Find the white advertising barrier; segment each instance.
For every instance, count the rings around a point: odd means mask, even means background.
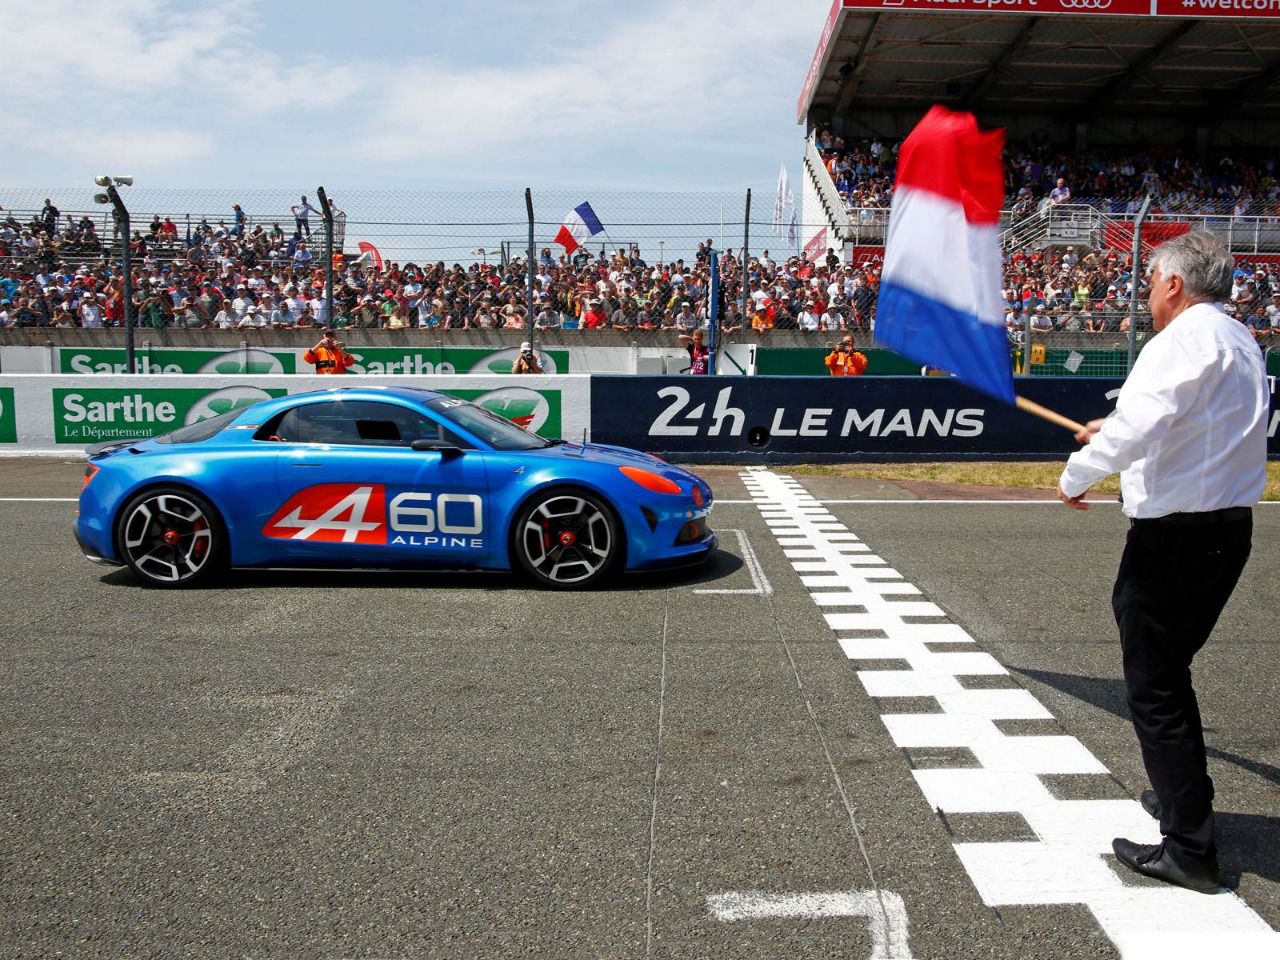
[[[271,346],[156,346],[141,338],[136,351],[136,371],[141,374],[199,374],[264,376],[312,372],[304,359],[305,347]],[[350,351],[357,361],[352,373],[399,376],[509,374],[519,349],[512,347],[431,346],[425,343],[400,346],[350,347]],[[539,346],[540,361],[545,373],[678,374],[688,371],[689,353],[679,345],[643,346],[637,343],[630,346]],[[122,347],[0,345],[0,374],[34,373],[78,375],[118,375],[127,372],[126,354]],[[718,359],[717,373],[736,375],[755,373],[755,344],[725,344]]]
[[[311,367],[304,361],[305,346],[258,345],[218,346],[161,346],[148,343],[140,330],[136,352],[136,371],[142,374],[181,374],[266,375],[311,373]],[[509,374],[519,351],[517,347],[472,346],[407,342],[401,346],[349,346],[349,352],[357,361],[352,373],[409,376]],[[609,346],[561,346],[540,344],[537,350],[545,373],[677,373],[688,366],[688,352],[679,347]],[[61,346],[50,344],[42,346],[0,346],[0,374],[27,373],[110,375],[127,373],[126,355],[123,347]],[[644,366],[650,358],[670,355],[670,368]],[[354,339],[358,332],[347,334]]]
[[[590,376],[582,375],[514,377],[510,375],[409,377],[403,376],[318,377],[314,375],[240,376],[186,374],[115,376],[0,374],[0,455],[77,454],[90,444],[119,439],[155,436],[267,398],[337,387],[413,386],[442,391],[479,404],[547,438],[582,439],[590,428]]]

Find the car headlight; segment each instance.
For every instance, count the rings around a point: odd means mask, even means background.
[[[660,475],[641,468],[629,466],[622,466],[618,469],[632,481],[652,492],[667,494],[679,494],[683,492],[678,484]]]

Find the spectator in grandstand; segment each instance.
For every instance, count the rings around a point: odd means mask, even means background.
[[[1069,202],[1072,196],[1070,188],[1067,185],[1065,178],[1059,177],[1049,195],[1049,202],[1054,206]]]
[[[61,213],[53,203],[50,198],[45,198],[40,217],[44,232],[50,236],[56,234],[58,219]]]
[[[86,293],[79,306],[79,315],[80,325],[85,328],[103,328],[104,322],[102,307],[97,298],[97,294],[91,291]]]
[[[295,234],[299,236],[304,233],[309,240],[311,235],[309,220],[311,214],[316,212],[315,208],[311,206],[306,195],[301,195],[300,203],[292,206],[291,211],[295,219]],[[279,224],[274,227],[279,231]]]
[[[694,312],[690,301],[684,299],[681,303],[678,311],[675,316],[675,325],[679,330],[687,332],[693,330],[699,326],[697,317]]]

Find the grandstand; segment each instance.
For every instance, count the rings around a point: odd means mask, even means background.
[[[1161,178],[1168,184],[1171,170],[1199,167],[1206,176],[1191,187],[1194,203],[1181,196],[1155,213],[1157,239],[1196,225],[1211,229],[1256,263],[1280,260],[1273,155],[1280,132],[1280,3],[1231,0],[834,0],[801,92],[796,115],[808,133],[803,194],[804,246],[808,252],[834,245],[852,256],[873,255],[886,227],[885,192],[872,189],[870,201],[851,205],[829,172],[829,148],[834,138],[876,152],[882,178],[891,166],[892,151],[928,107],[936,103],[976,113],[982,126],[1006,128],[1011,176],[1006,243],[1009,248],[1038,248],[1070,244],[1096,250],[1123,250],[1132,242],[1133,199]],[[1055,168],[1067,174],[1074,202],[1045,217],[1017,217],[1024,186],[1037,202],[1047,197]],[[1099,196],[1096,176],[1099,160],[1111,171],[1133,168],[1128,178],[1111,176],[1111,195]],[[1019,182],[1023,169],[1035,166],[1038,182]]]

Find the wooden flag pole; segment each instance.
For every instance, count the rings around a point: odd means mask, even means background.
[[[1086,430],[1085,426],[1073,420],[1021,396],[1015,396],[1016,405],[1018,409],[1076,433],[1082,432]]]

